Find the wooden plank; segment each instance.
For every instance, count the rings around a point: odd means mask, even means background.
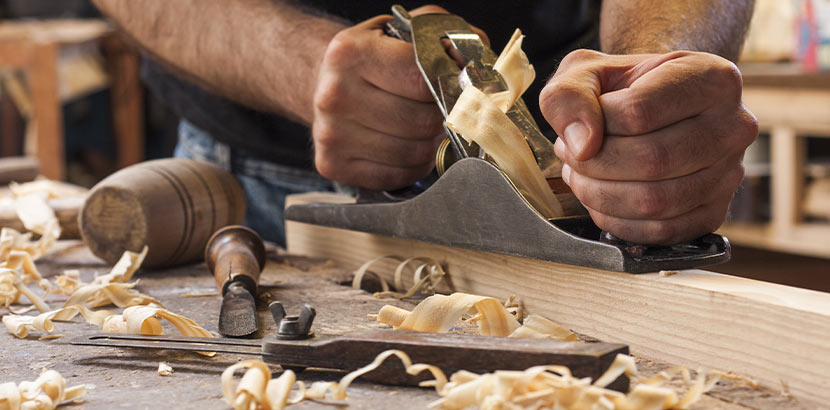
[[[378,255],[426,256],[440,261],[449,274],[453,290],[505,298],[511,295],[519,296],[529,311],[542,314],[575,330],[607,341],[629,343],[633,354],[691,366],[733,371],[756,378],[774,390],[786,383],[791,393],[804,403],[825,404],[830,400],[830,354],[830,294],[696,270],[685,271],[669,277],[652,274],[636,275],[591,269],[503,255],[468,250],[286,221],[288,252],[332,259],[351,269]],[[289,204],[322,200],[327,196],[303,195],[289,197]],[[374,270],[390,279],[393,269],[389,264]]]

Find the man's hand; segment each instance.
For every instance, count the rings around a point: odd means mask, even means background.
[[[595,51],[578,50],[568,55],[540,95],[542,113],[560,137],[555,144],[556,153],[565,163],[563,177],[599,227],[625,240],[649,244],[671,244],[693,239],[718,228],[725,219],[732,196],[741,182],[744,172],[742,161],[744,151],[758,134],[757,121],[741,102],[742,77],[732,62],[712,54],[681,51],[658,55],[608,55]]]
[[[321,175],[342,183],[375,189],[389,189],[402,187],[412,183],[427,175],[433,166],[435,153],[444,135],[443,118],[416,64],[412,44],[385,35],[382,28],[391,17],[379,16],[342,31],[330,42],[323,59],[314,100],[314,117],[312,131],[315,149],[315,163]],[[411,11],[412,15],[446,11],[436,6],[427,6]]]

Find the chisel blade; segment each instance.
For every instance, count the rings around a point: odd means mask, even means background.
[[[232,337],[242,337],[254,334],[257,330],[257,319],[255,299],[242,283],[238,282],[233,282],[228,286],[223,298],[218,325],[219,333],[225,336]]]

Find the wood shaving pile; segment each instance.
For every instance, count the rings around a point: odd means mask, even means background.
[[[374,297],[380,298],[385,297],[391,297],[399,299],[407,298],[419,293],[430,295],[434,294],[438,285],[447,274],[439,263],[431,258],[423,257],[404,258],[396,255],[389,255],[375,258],[366,262],[355,271],[352,283],[353,289],[361,289],[363,278],[368,274],[372,274],[380,281],[382,291],[374,293]],[[369,271],[370,266],[385,260],[391,260],[399,262],[394,272],[394,288],[399,289],[405,289],[403,282],[403,273],[407,266],[414,265],[412,285],[405,293],[391,291],[389,285],[381,276]]]
[[[75,400],[85,395],[85,385],[80,385],[67,388],[65,379],[55,370],[44,370],[34,382],[24,381],[18,384],[8,382],[0,384],[0,409],[17,410],[25,409],[48,410],[54,409],[70,400]]]
[[[388,357],[399,357],[408,374],[417,375],[428,369],[435,379],[421,383],[421,387],[434,387],[441,399],[430,404],[431,408],[460,410],[474,406],[483,409],[499,409],[616,410],[635,410],[686,409],[712,388],[724,374],[715,372],[708,376],[700,371],[693,381],[687,369],[680,367],[667,370],[650,379],[640,381],[626,394],[605,388],[623,374],[633,379],[637,377],[636,364],[631,356],[619,354],[606,372],[595,381],[588,378],[574,378],[567,367],[554,365],[537,366],[521,371],[498,371],[481,375],[462,370],[455,373],[448,379],[438,366],[427,364],[414,364],[405,352],[398,350],[389,350],[380,354],[367,366],[349,373],[338,382],[315,382],[308,389],[291,370],[286,370],[278,379],[271,379],[271,374],[266,364],[256,360],[241,362],[226,369],[222,375],[223,397],[235,410],[262,409],[278,410],[306,399],[326,399],[329,392],[332,400],[342,401],[347,399],[347,388],[358,377],[378,368]],[[684,382],[687,390],[680,397],[675,390],[663,385],[679,376]],[[234,371],[243,368],[247,370],[238,384],[233,380]],[[296,383],[298,389],[294,395],[290,395]]]
[[[562,205],[551,190],[536,161],[532,151],[519,129],[508,117],[506,113],[531,84],[536,75],[521,47],[523,36],[517,28],[508,44],[498,58],[494,67],[503,77],[508,90],[489,95],[473,86],[466,86],[462,92],[446,120],[446,125],[469,142],[476,142],[496,163],[530,205],[546,218],[553,218],[565,215]]]
[[[25,338],[33,330],[51,333],[54,329],[54,321],[69,321],[79,314],[89,323],[97,326],[110,333],[135,333],[159,335],[163,332],[159,319],[169,320],[184,336],[213,337],[210,333],[190,319],[165,310],[158,300],[133,289],[138,282],[129,282],[139,268],[148,251],[146,246],[141,253],[125,252],[108,274],[96,277],[91,283],[81,282],[78,270],[68,271],[56,278],[54,284],[43,278],[36,268],[34,261],[46,253],[60,235],[60,228],[54,213],[45,203],[46,196],[36,191],[17,198],[18,203],[23,204],[18,210],[19,216],[27,228],[42,235],[38,241],[33,241],[30,233],[23,234],[10,228],[3,228],[0,232],[0,303],[11,313],[3,315],[2,322],[11,333],[20,338]],[[51,292],[70,296],[61,308],[53,309],[44,301]],[[25,296],[40,313],[36,316],[23,316],[27,309],[14,309],[13,305],[19,302],[21,296]],[[121,315],[103,309],[92,309],[108,305],[126,309]],[[42,297],[27,287],[28,283],[36,283],[45,292]],[[19,187],[18,191],[25,193],[29,191]]]

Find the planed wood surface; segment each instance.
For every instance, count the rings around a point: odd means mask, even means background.
[[[576,331],[610,342],[628,343],[634,354],[689,366],[732,371],[755,378],[772,389],[786,385],[795,397],[805,403],[825,405],[830,399],[830,294],[697,270],[684,271],[668,277],[652,274],[636,275],[591,269],[503,255],[481,252],[286,221],[288,250],[292,253],[333,259],[349,269],[379,255],[424,256],[439,260],[449,274],[453,290],[504,298],[513,295],[519,296],[529,311],[544,315]],[[331,199],[331,195],[308,194],[290,197],[287,205]],[[390,264],[372,270],[391,280],[393,268]]]

